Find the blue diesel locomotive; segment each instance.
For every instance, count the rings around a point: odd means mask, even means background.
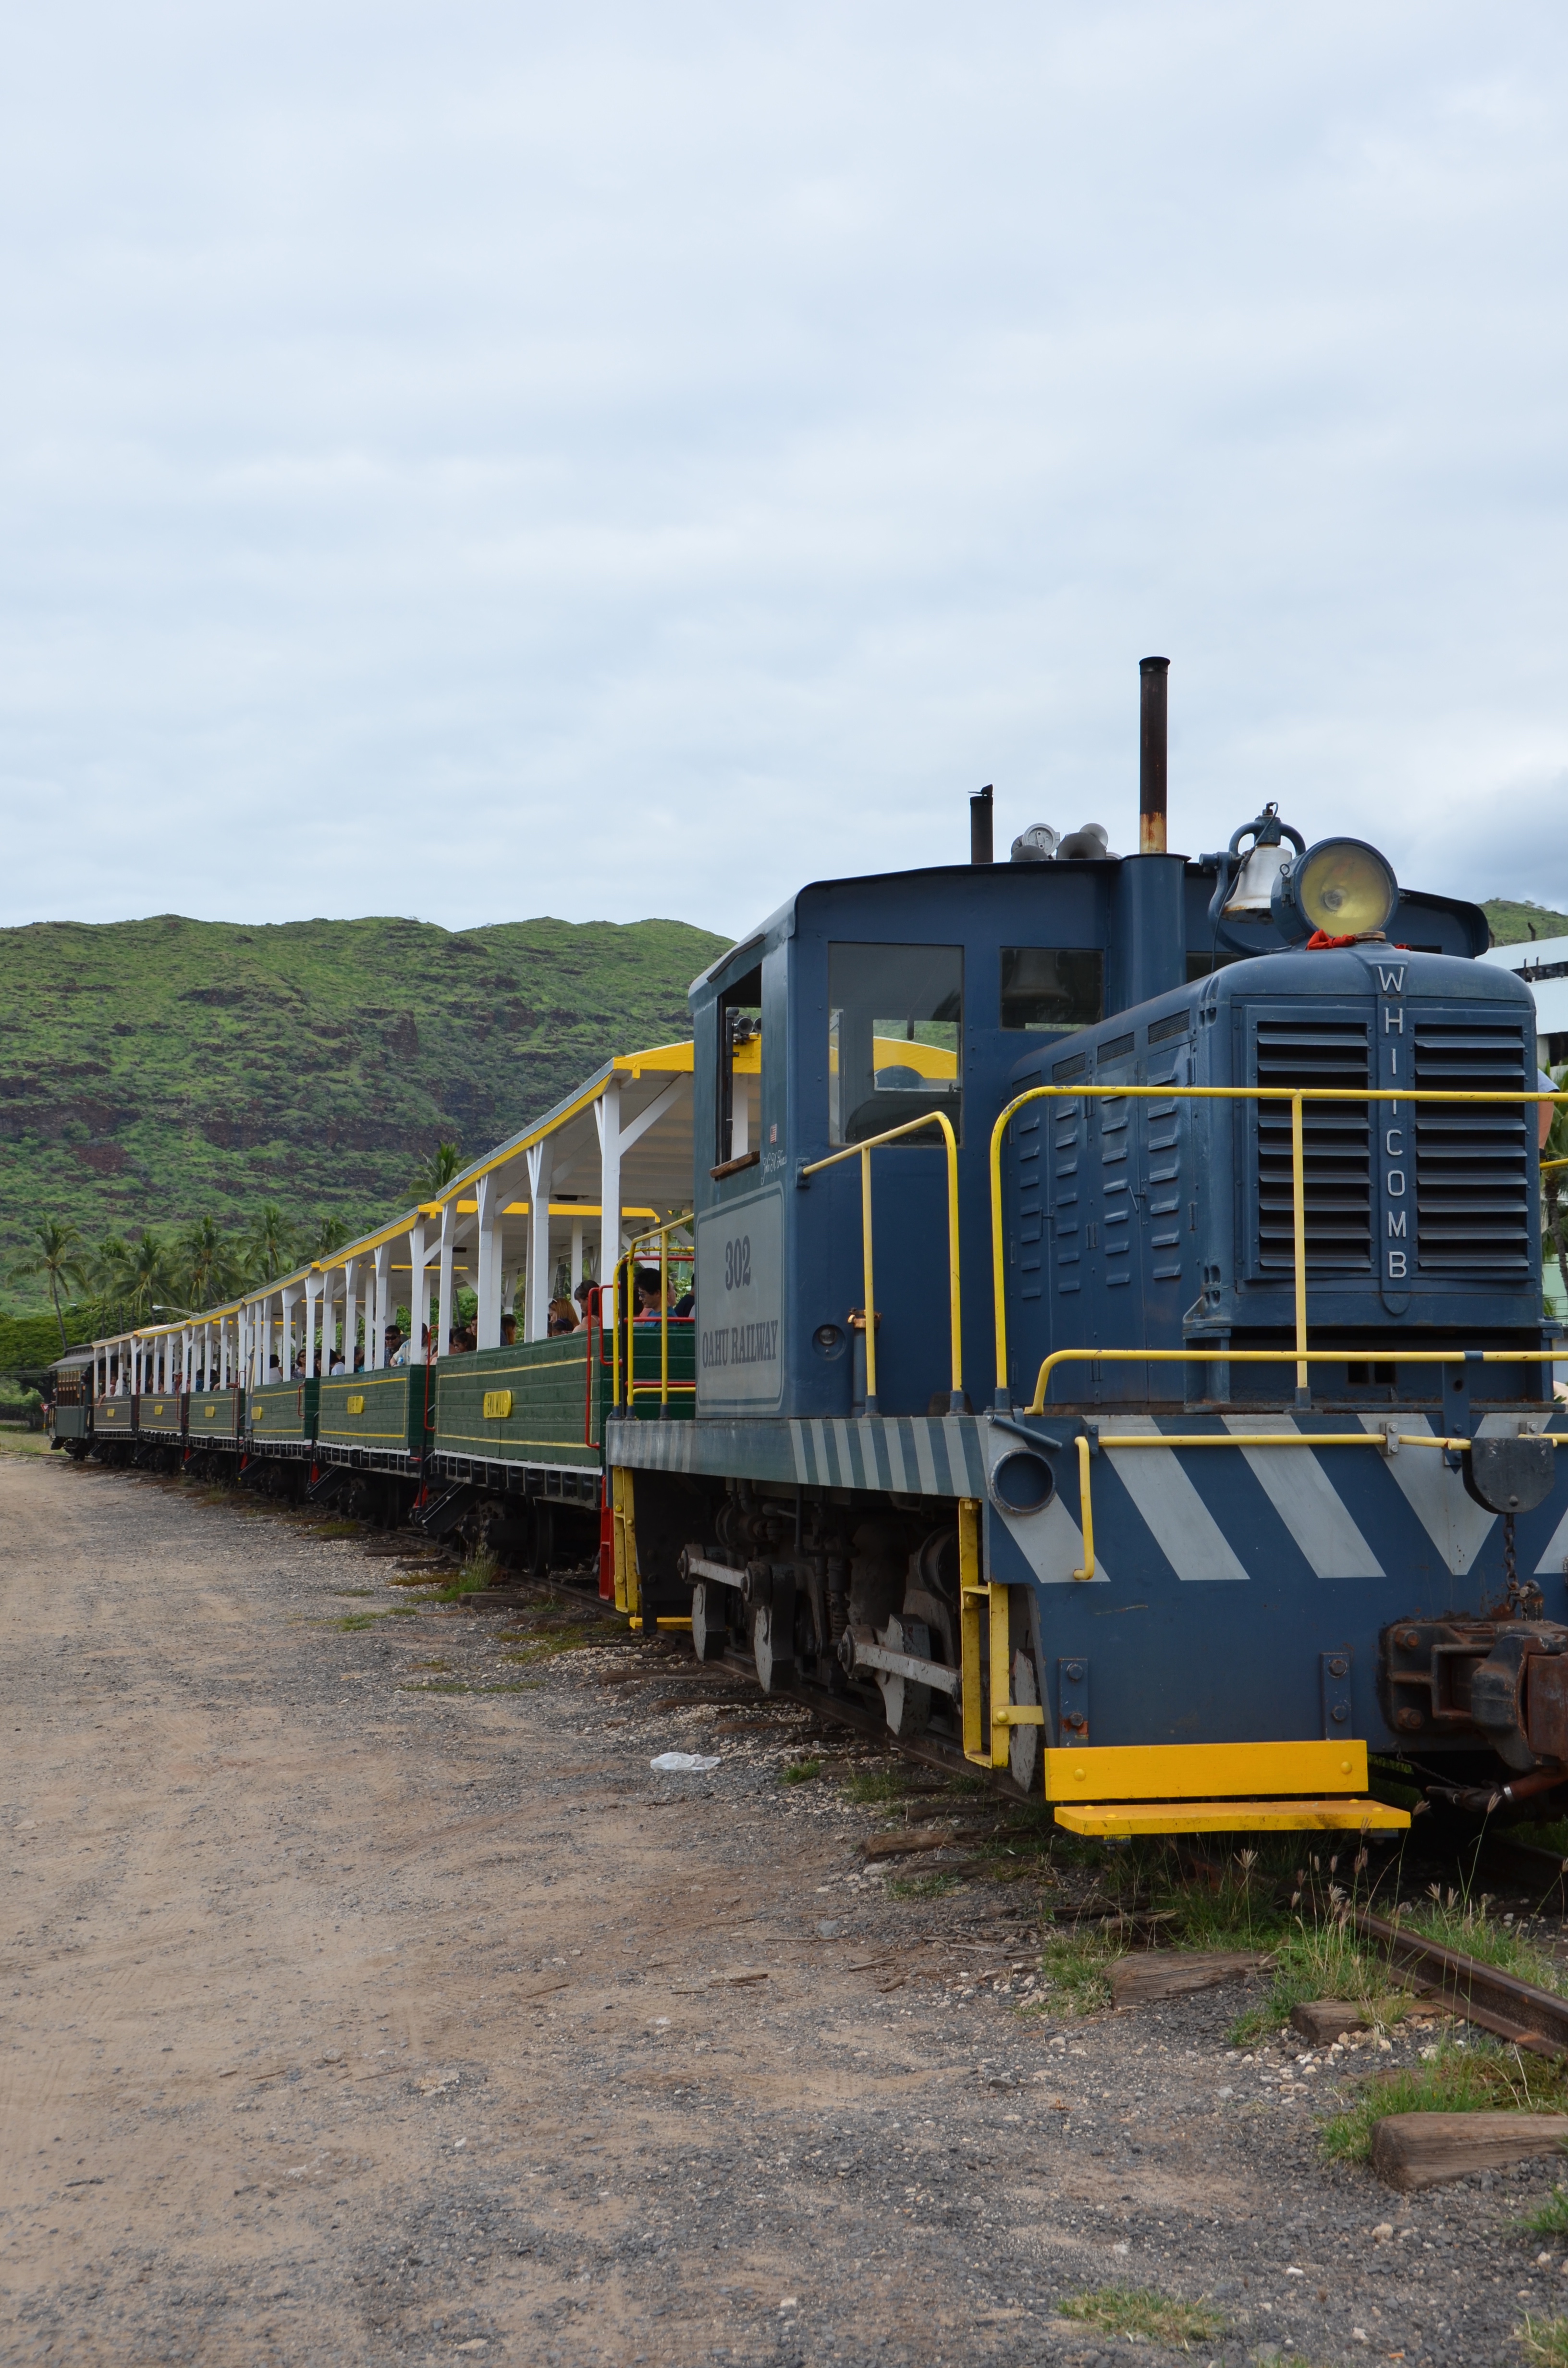
[[[356,1339],[355,1269],[404,1239],[413,1277],[444,1243],[442,1317],[423,1372],[417,1344],[382,1460],[415,1520],[488,1520],[499,1540],[551,1497],[601,1522],[600,1589],[643,1624],[688,1625],[699,1656],[747,1655],[762,1681],[872,1709],[901,1742],[1004,1772],[1085,1834],[1403,1826],[1408,1813],[1369,1789],[1373,1759],[1462,1804],[1543,1795],[1568,1781],[1568,1498],[1540,1267],[1539,1081],[1532,999],[1512,973],[1477,962],[1489,932],[1477,906],[1403,888],[1376,849],[1349,838],[1309,844],[1271,808],[1197,861],[1165,851],[1165,660],[1144,664],[1139,853],[1112,856],[1102,830],[1028,830],[994,862],[989,791],[972,802],[970,864],[810,884],[693,985],[694,1045],[659,1051],[639,1118],[624,1062],[370,1242],[296,1280],[282,1338],[305,1341],[290,1453],[326,1472],[357,1452],[327,1402],[364,1407],[381,1378],[324,1380],[329,1339]],[[570,1350],[542,1336],[551,1216],[601,1224],[602,1328]],[[622,1144],[675,1127],[690,1197],[623,1225]],[[451,1260],[470,1242],[482,1300],[476,1353],[445,1355]],[[505,1214],[528,1222],[524,1338],[501,1339]],[[676,1244],[696,1270],[690,1315],[646,1280]],[[268,1386],[254,1321],[222,1381]],[[541,1383],[557,1372],[573,1453],[551,1450]],[[151,1368],[191,1408],[190,1349]],[[242,1414],[230,1426],[254,1461],[285,1450]],[[108,1345],[91,1366],[108,1412]]]

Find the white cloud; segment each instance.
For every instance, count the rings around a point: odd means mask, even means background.
[[[738,929],[807,877],[960,856],[969,790],[994,779],[1003,836],[1040,816],[1134,834],[1137,658],[1171,655],[1173,828],[1191,852],[1221,842],[1269,795],[1306,831],[1363,830],[1422,885],[1568,901],[1562,547],[1564,31],[1548,9],[1328,6],[1294,17],[1240,5],[794,7],[764,19],[714,7],[287,6],[117,11],[77,0],[25,26],[0,93],[1,289],[9,359],[0,381],[0,770],[9,826],[2,918],[412,910],[444,921],[669,913]]]

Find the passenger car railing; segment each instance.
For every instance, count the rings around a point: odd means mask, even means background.
[[[671,1394],[695,1395],[696,1382],[672,1382],[669,1375],[669,1269],[671,1258],[669,1234],[692,1224],[692,1211],[637,1235],[623,1253],[615,1269],[615,1313],[612,1329],[612,1408],[621,1407],[620,1329],[625,1310],[627,1406],[631,1407],[638,1395],[653,1395],[656,1387],[662,1406],[667,1406]],[[632,1278],[640,1247],[654,1239],[659,1243],[660,1274],[660,1378],[658,1383],[636,1382],[634,1360],[635,1289]],[[673,1255],[681,1262],[695,1262],[695,1247],[676,1250]]]
[[[940,1128],[944,1139],[947,1170],[949,1285],[950,1405],[953,1411],[966,1410],[963,1396],[957,1143],[951,1122],[944,1113],[936,1110],[800,1167],[796,1182],[802,1188],[811,1177],[857,1156],[860,1163],[863,1282],[867,1365],[865,1410],[869,1416],[879,1413],[876,1344],[877,1312],[874,1304],[871,1152],[933,1124]]]

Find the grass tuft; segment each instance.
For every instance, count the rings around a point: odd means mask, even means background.
[[[1528,2360],[1548,2363],[1553,2368],[1564,2368],[1568,2362],[1568,2319],[1559,2317],[1540,2318],[1528,2314],[1515,2332],[1515,2339],[1520,2345]]]
[[[1232,2027],[1228,2037],[1233,2046],[1248,2046],[1267,2032],[1286,2025],[1296,2004],[1318,1998],[1338,1998],[1358,2004],[1369,2022],[1386,2027],[1404,2016],[1412,2001],[1389,1987],[1386,1960],[1358,1944],[1345,1919],[1336,1917],[1324,1923],[1310,1924],[1301,1918],[1269,1942],[1275,1959],[1269,1994],[1262,2004],[1244,2012]]]
[[[355,1521],[341,1520],[330,1520],[312,1525],[315,1538],[330,1540],[358,1537],[362,1532],[360,1524]],[[226,1492],[223,1497],[210,1497],[207,1501],[226,1501]]]
[[[824,1761],[819,1757],[812,1757],[786,1766],[780,1772],[780,1782],[792,1785],[812,1781],[822,1774]]]
[[[868,1805],[903,1799],[908,1789],[908,1774],[904,1770],[868,1770],[849,1773],[843,1779],[843,1788],[846,1798],[857,1804]]]
[[[502,1656],[504,1659],[512,1664],[531,1665],[562,1654],[602,1642],[602,1632],[596,1622],[550,1628],[545,1634],[533,1635],[519,1650]]]
[[[449,1679],[433,1679],[418,1682],[402,1682],[397,1690],[428,1693],[449,1694],[467,1694],[472,1690],[465,1681]]]
[[[1556,1962],[1511,1927],[1492,1917],[1489,1895],[1468,1900],[1453,1888],[1443,1890],[1436,1883],[1428,1887],[1429,1902],[1404,1916],[1406,1928],[1560,1995],[1563,1994],[1563,1974]]]
[[[1223,2330],[1223,2317],[1211,2308],[1166,2298],[1152,2289],[1112,2284],[1065,2298],[1056,2305],[1062,2316],[1108,2332],[1154,2341],[1171,2349],[1189,2350],[1194,2341],[1210,2343]]]
[[[1568,2235],[1568,2191],[1560,2186],[1554,2188],[1551,2195],[1516,2225],[1523,2230],[1537,2236],[1558,2237]]]
[[[1518,2051],[1477,2039],[1467,2044],[1437,2042],[1416,2065],[1392,2068],[1363,2082],[1357,2101],[1324,2123],[1322,2145],[1330,2159],[1367,2160],[1375,2123],[1386,2116],[1416,2112],[1459,2112],[1497,2110],[1568,2110],[1568,2066],[1541,2063],[1528,2067]]]
[[[901,1899],[927,1899],[944,1896],[960,1887],[960,1879],[957,1874],[949,1873],[933,1873],[926,1875],[890,1879],[883,1887],[887,1896]]]
[[[1041,1976],[1045,1994],[1053,2007],[1080,2016],[1098,2012],[1111,2003],[1110,1967],[1127,1952],[1127,1942],[1109,1932],[1095,1929],[1057,1935],[1047,1941],[1041,1955]]]

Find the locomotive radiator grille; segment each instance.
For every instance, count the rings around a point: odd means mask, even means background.
[[[1417,1106],[1415,1110],[1417,1255],[1421,1270],[1496,1277],[1528,1277],[1531,1264],[1528,1130],[1534,1110],[1485,1105]],[[1528,1088],[1534,1080],[1520,1027],[1477,1020],[1421,1021],[1415,1039],[1415,1082],[1421,1091],[1501,1092]]]
[[[1367,1104],[1309,1101],[1303,1112],[1306,1263],[1310,1273],[1368,1273],[1372,1266],[1371,1121]],[[1369,1028],[1364,1021],[1258,1020],[1256,1030],[1256,1083],[1262,1087],[1366,1089],[1371,1085]],[[1291,1128],[1289,1103],[1265,1101],[1257,1105],[1258,1263],[1264,1270],[1290,1272],[1294,1263]]]

